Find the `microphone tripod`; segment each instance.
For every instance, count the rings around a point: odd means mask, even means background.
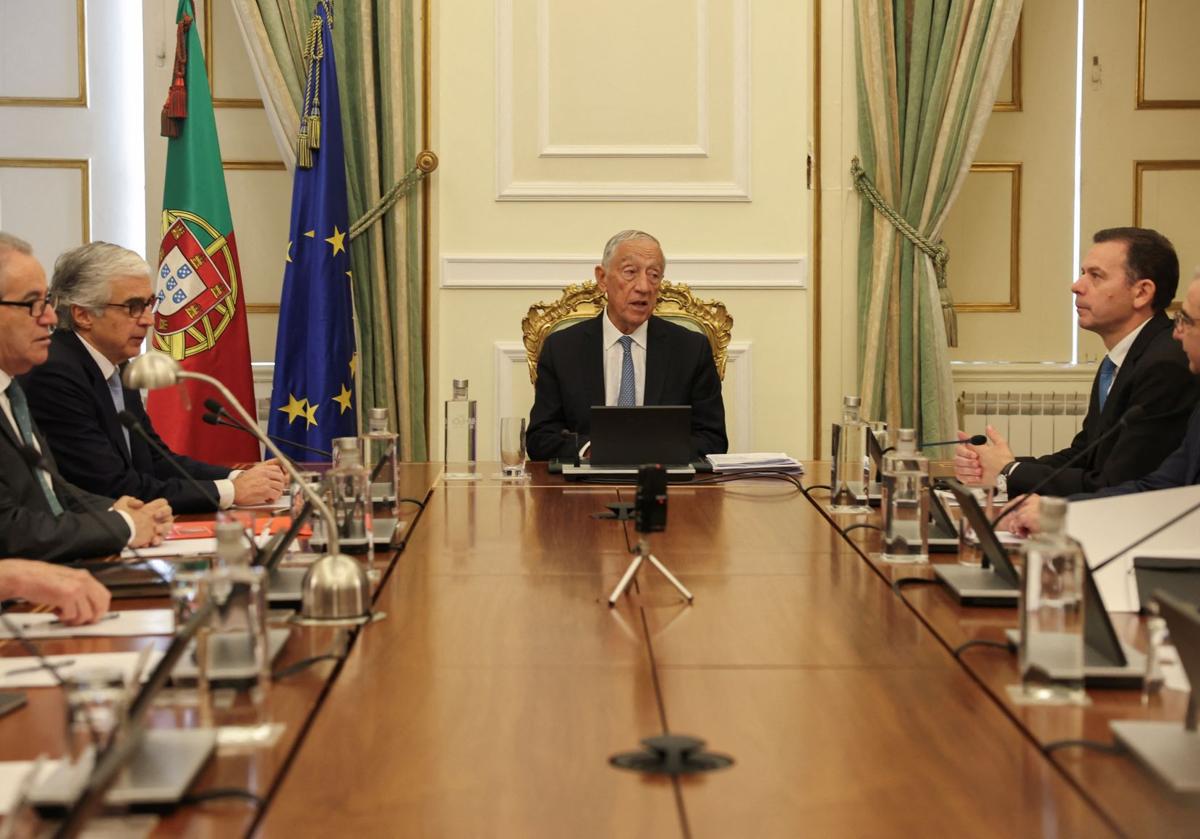
[[[647,534],[665,530],[667,506],[667,472],[661,465],[647,465],[639,468],[634,507],[635,528],[639,534]],[[631,582],[644,561],[648,561],[667,579],[690,605],[695,598],[650,550],[649,535],[639,535],[633,559],[608,599],[608,606],[612,608]]]

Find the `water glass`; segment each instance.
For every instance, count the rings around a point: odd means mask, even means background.
[[[173,573],[171,578],[170,593],[176,626],[179,626],[189,620],[201,603],[201,589],[202,581],[212,568],[213,558],[210,554],[179,558],[172,563]]]
[[[524,417],[507,417],[501,419],[500,444],[503,477],[510,479],[525,478],[526,448],[526,429]]]
[[[118,668],[94,666],[75,669],[65,675],[63,687],[66,701],[66,737],[68,757],[75,764],[93,748],[97,754],[105,748],[124,717],[127,692],[124,673]]]

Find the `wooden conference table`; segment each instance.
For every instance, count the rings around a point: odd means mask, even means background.
[[[968,637],[996,638],[1016,620],[1014,611],[962,609],[938,586],[891,589],[889,578],[924,574],[924,570],[886,568],[869,559],[870,537],[842,538],[813,499],[780,481],[671,485],[667,531],[651,538],[654,550],[696,596],[690,607],[648,566],[615,610],[605,600],[631,558],[633,524],[594,518],[610,502],[632,499],[632,487],[565,484],[534,463],[530,482],[513,485],[489,478],[499,467],[482,463],[477,483],[445,483],[434,466],[406,465],[404,494],[427,499],[378,590],[375,605],[389,616],[359,632],[344,662],[321,664],[276,686],[270,697],[288,731],[272,749],[246,755],[217,755],[196,787],[242,786],[266,800],[262,806],[226,799],[182,808],[159,823],[160,835],[572,836],[788,837],[853,835],[1020,836],[1188,835],[1200,832],[1200,802],[1171,796],[1127,756],[1064,749],[1044,755],[1041,744],[1079,736],[1108,740],[1106,720],[1123,716],[1182,719],[1182,697],[1166,694],[1143,709],[1135,692],[1094,692],[1090,709],[1019,709],[1009,705],[1003,686],[1016,680],[1015,658],[997,649],[951,650]],[[614,769],[607,758],[663,731],[695,735],[736,761],[730,769],[672,780]],[[30,758],[58,724],[61,700],[43,697],[0,721],[0,758]],[[328,648],[330,630],[296,630],[278,666]]]

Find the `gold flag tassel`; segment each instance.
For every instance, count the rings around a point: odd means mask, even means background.
[[[187,117],[187,96],[186,79],[187,57],[187,34],[193,22],[191,15],[185,14],[177,25],[177,40],[171,85],[161,115],[161,135],[171,138],[180,136],[182,120]]]
[[[300,123],[296,147],[298,168],[310,169],[313,165],[312,150],[319,148],[320,132],[319,95],[317,90],[319,79],[319,57],[323,51],[321,45],[321,24],[319,16],[314,13],[303,57],[306,63],[306,81],[304,98],[300,114]]]

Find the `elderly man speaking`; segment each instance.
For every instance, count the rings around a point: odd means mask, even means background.
[[[539,357],[535,395],[527,438],[529,457],[535,460],[574,456],[575,434],[581,444],[589,439],[591,406],[598,405],[690,405],[692,409],[691,442],[694,456],[726,452],[727,443],[721,387],[710,346],[704,336],[652,315],[665,271],[665,258],[657,240],[648,233],[628,229],[613,236],[605,247],[601,264],[595,268],[596,283],[607,294],[607,309],[596,317],[548,336]]]
[[[139,392],[122,387],[119,366],[138,355],[152,321],[151,267],[135,252],[109,243],[94,242],[64,253],[56,262],[51,289],[61,327],[52,337],[48,360],[23,380],[35,418],[47,437],[64,476],[92,492],[112,496],[129,495],[143,499],[164,497],[177,513],[204,512],[235,505],[253,505],[277,500],[286,483],[277,463],[261,463],[241,472],[168,452],[171,459],[200,484],[185,480],[166,458],[135,433],[123,427],[117,416],[123,409],[137,418],[149,436],[161,442],[146,414]]]

